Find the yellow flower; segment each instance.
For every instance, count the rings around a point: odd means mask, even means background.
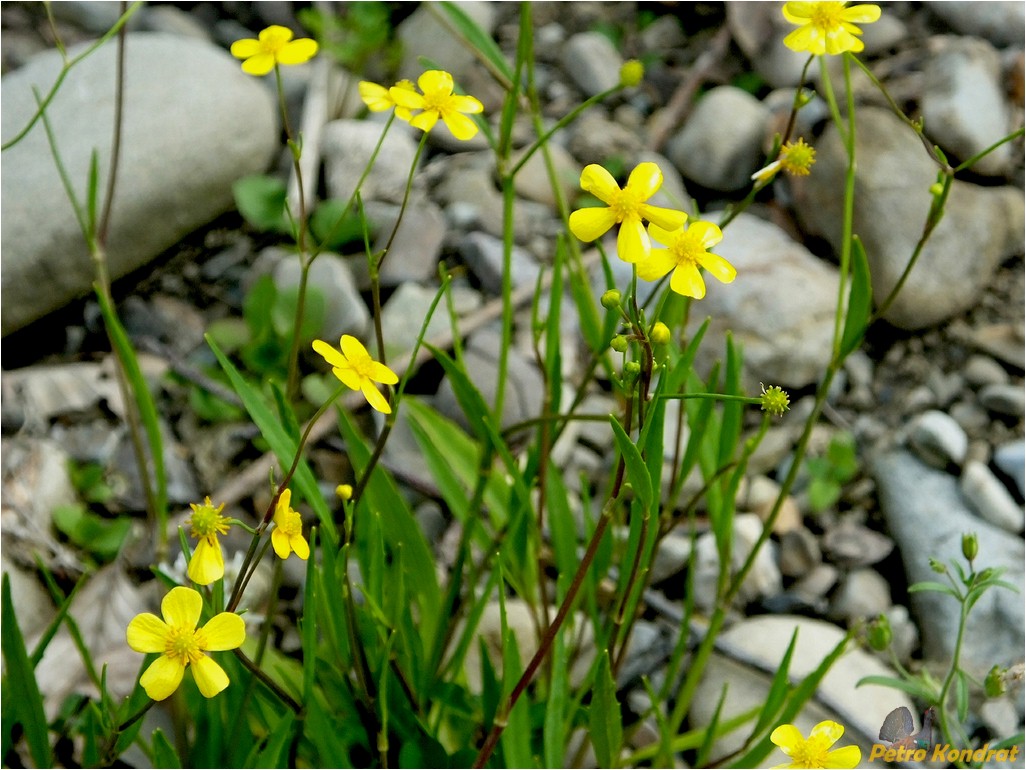
[[[351,499],[353,495],[353,487],[348,484],[341,484],[336,487],[336,493],[342,501],[347,501]]]
[[[342,335],[340,342],[341,353],[322,340],[314,340],[312,344],[314,350],[333,366],[334,375],[349,388],[362,391],[371,406],[378,411],[388,415],[392,412],[388,402],[377,389],[374,383],[397,384],[398,376],[382,363],[373,360],[364,346],[355,338],[349,335]]]
[[[648,257],[652,245],[641,220],[646,219],[668,230],[678,229],[686,220],[685,213],[644,203],[662,186],[663,176],[657,164],[644,161],[631,172],[626,186],[621,190],[610,173],[600,165],[590,164],[582,171],[580,186],[606,204],[608,208],[596,207],[580,209],[570,214],[569,225],[574,235],[583,242],[591,242],[602,236],[615,224],[621,224],[617,239],[618,257],[629,263],[637,263]]]
[[[256,76],[266,75],[279,64],[295,65],[307,62],[317,53],[318,45],[314,40],[307,38],[292,40],[293,32],[284,26],[273,25],[259,32],[259,39],[244,39],[234,42],[230,49],[231,55],[244,60],[242,68],[246,73]]]
[[[835,0],[817,2],[786,2],[783,7],[783,15],[789,22],[800,26],[785,37],[783,42],[789,48],[797,52],[807,51],[815,55],[835,55],[846,51],[861,52],[865,45],[857,36],[863,32],[855,23],[872,23],[879,19],[881,12],[879,5],[865,4],[846,7],[846,3]]]
[[[861,749],[853,745],[830,751],[830,747],[840,738],[844,731],[844,726],[832,721],[825,721],[815,725],[807,741],[794,725],[787,724],[777,727],[770,736],[773,743],[792,759],[792,763],[775,766],[777,768],[855,768],[861,760]]]
[[[777,159],[752,175],[752,179],[764,185],[772,179],[778,171],[782,170],[793,176],[805,176],[809,175],[811,167],[815,162],[815,149],[806,143],[802,137],[795,142],[787,142],[782,146]]]
[[[302,534],[302,522],[301,515],[290,507],[291,489],[285,489],[279,497],[273,519],[275,527],[271,534],[272,545],[277,555],[282,559],[287,559],[293,551],[303,560],[308,559],[310,552],[308,543]]]
[[[726,259],[707,250],[722,239],[722,232],[716,225],[702,221],[697,221],[688,226],[669,231],[653,224],[648,228],[652,238],[668,247],[664,249],[652,249],[649,257],[638,264],[638,276],[648,282],[660,279],[672,270],[670,285],[672,290],[682,295],[702,299],[705,295],[705,285],[699,267],[703,267],[722,283],[730,283],[736,278],[736,270]]]
[[[454,94],[454,82],[451,74],[441,70],[427,70],[418,79],[418,85],[423,94],[397,85],[388,90],[397,107],[421,111],[409,119],[410,124],[426,132],[431,130],[440,117],[454,136],[461,140],[468,140],[474,137],[478,131],[477,124],[463,113],[481,113],[484,109],[482,103],[474,97]]]
[[[203,652],[231,650],[239,647],[245,641],[245,624],[240,616],[226,612],[216,615],[201,628],[197,629],[202,609],[202,596],[192,588],[176,587],[166,594],[161,604],[163,620],[150,613],[138,614],[127,627],[127,643],[133,650],[143,653],[162,653],[142,674],[140,683],[150,698],[157,701],[164,700],[176,690],[184,675],[185,668],[192,664],[194,678],[201,693],[209,699],[228,687],[229,680],[223,669]]]
[[[371,111],[376,112],[386,111],[394,108],[398,118],[409,122],[412,114],[409,109],[397,105],[391,94],[391,90],[375,83],[367,81],[360,81],[357,86],[361,99]],[[411,81],[404,79],[396,83],[392,88],[400,88],[408,91],[415,92],[415,87]]]
[[[188,578],[199,585],[208,585],[224,576],[224,560],[218,536],[226,534],[229,528],[226,518],[220,515],[224,508],[224,504],[214,508],[208,495],[202,505],[190,504],[193,514],[189,522],[191,529],[190,535],[199,540],[188,566]]]

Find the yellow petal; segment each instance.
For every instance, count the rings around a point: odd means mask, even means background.
[[[367,81],[360,81],[358,84],[358,91],[362,100],[370,110],[376,112],[385,111],[394,107],[396,103],[390,97],[389,90],[378,84]]]
[[[187,574],[190,580],[200,585],[208,585],[224,576],[224,564],[222,550],[219,542],[215,535],[209,538],[205,537],[200,539],[194,552],[189,562]]]
[[[351,364],[356,361],[370,357],[368,352],[364,345],[356,338],[350,335],[343,335],[340,340],[340,345],[342,353]]]
[[[256,76],[261,76],[267,74],[273,69],[275,61],[274,56],[268,53],[260,53],[244,61],[241,68],[248,74]]]
[[[663,175],[658,165],[652,162],[644,162],[636,166],[629,176],[626,188],[641,201],[646,200],[658,191],[663,182]]]
[[[596,164],[590,164],[581,171],[580,187],[609,205],[613,198],[618,195],[621,191],[612,175],[603,167]]]
[[[647,281],[655,281],[660,279],[672,270],[677,264],[676,260],[668,249],[651,249],[649,257],[637,264],[638,277]]]
[[[290,546],[300,559],[307,560],[310,553],[309,545],[306,539],[301,535],[293,535],[290,539]]]
[[[476,123],[465,115],[458,113],[446,113],[443,118],[445,124],[456,139],[466,141],[473,138],[478,132],[478,127]]]
[[[315,56],[318,50],[318,44],[312,39],[304,38],[287,43],[277,54],[277,59],[279,63],[287,65],[297,65],[307,62]]]
[[[390,414],[392,410],[388,402],[375,386],[370,380],[364,380],[361,389],[370,406],[381,413]]]
[[[810,733],[809,740],[816,738],[825,741],[825,747],[827,748],[838,740],[844,734],[844,727],[840,724],[831,720],[827,720],[817,724]]]
[[[881,10],[879,6],[872,4],[863,4],[844,8],[842,15],[844,21],[852,23],[871,23],[877,21],[881,15]]]
[[[804,742],[804,738],[796,726],[789,724],[785,724],[777,727],[771,734],[770,738],[772,743],[781,748],[784,752],[790,756],[794,748]],[[788,5],[794,5],[792,2]]]
[[[175,691],[183,678],[185,667],[176,659],[161,654],[147,669],[140,678],[140,684],[150,698],[156,701],[164,700]]]
[[[782,12],[784,16],[789,22],[797,24],[807,24],[811,19],[816,3],[812,2],[786,2],[782,8]]]
[[[409,109],[423,109],[425,105],[424,99],[421,94],[409,89],[396,86],[389,88],[389,95],[396,104]]]
[[[424,94],[433,93],[444,95],[448,95],[452,93],[454,86],[454,82],[450,73],[442,70],[427,70],[418,79],[418,85]]]
[[[654,206],[644,203],[641,207],[641,213],[644,218],[662,228],[666,230],[671,231],[678,229],[684,225],[688,218],[686,213],[677,210]]]
[[[736,270],[727,260],[720,256],[710,252],[707,252],[698,258],[699,264],[718,280],[723,283],[729,284],[733,282],[737,274]]]
[[[412,117],[409,121],[410,125],[427,133],[434,127],[438,119],[438,113],[432,109],[418,114]]]
[[[679,232],[680,228],[668,229],[662,227],[654,223],[650,223],[648,230],[652,239],[664,245],[668,246],[672,244]]]
[[[290,41],[293,36],[292,30],[286,27],[279,25],[271,25],[260,32],[258,36],[261,42],[266,43],[270,43],[279,42],[284,43]]]
[[[345,367],[334,367],[332,370],[333,374],[344,384],[352,390],[359,390],[361,386],[362,378],[352,367],[347,366]]]
[[[636,263],[648,258],[651,246],[649,237],[639,217],[628,217],[621,224],[617,239],[617,248],[619,257],[623,260],[630,263]]]
[[[718,226],[709,222],[703,221],[696,221],[691,224],[688,229],[688,233],[693,237],[697,238],[704,248],[708,248],[718,243],[722,240],[722,232]]]
[[[193,663],[193,676],[202,695],[207,698],[212,698],[228,686],[229,680],[226,674],[220,666],[209,657],[204,655]]]
[[[210,651],[221,651],[235,649],[242,645],[245,640],[245,623],[239,615],[229,612],[222,612],[215,616],[203,626],[202,633],[205,643],[204,649]]]
[[[477,99],[468,95],[453,95],[450,99],[451,106],[456,110],[462,113],[469,113],[474,114],[483,112],[483,104]]]
[[[235,42],[231,45],[230,51],[233,56],[242,59],[246,59],[256,55],[263,49],[259,41],[255,39],[242,39]]]
[[[347,366],[348,362],[340,352],[322,340],[313,340],[312,345],[313,349],[329,363],[333,366]]]
[[[836,769],[848,769],[857,767],[861,760],[861,749],[857,746],[851,745],[827,753],[827,760],[826,767]]]
[[[166,623],[151,613],[142,613],[133,618],[128,626],[126,635],[128,646],[136,652],[145,653],[163,652],[170,629]]]
[[[282,529],[277,527],[271,531],[271,539],[274,550],[278,557],[282,559],[287,559],[291,552],[289,542],[289,538]]]
[[[276,504],[275,511],[273,519],[276,524],[282,524],[290,511],[291,495],[291,490],[286,487],[281,493]]]
[[[584,242],[591,242],[605,234],[616,222],[615,214],[611,208],[605,207],[593,207],[573,211],[569,218],[569,226],[575,237]]]
[[[796,52],[803,52],[807,51],[814,54],[820,55],[825,52],[825,48],[814,28],[810,24],[799,28],[791,32],[783,38],[783,43],[790,49]]]
[[[193,589],[179,586],[174,588],[166,594],[162,601],[161,610],[165,622],[172,627],[186,627],[190,629],[195,629],[198,623],[202,609],[202,596]]]
[[[399,380],[398,376],[389,368],[385,365],[376,361],[372,361],[369,370],[369,377],[374,381],[385,384],[396,384]]]
[[[701,299],[705,297],[705,284],[697,267],[692,264],[684,264],[676,266],[671,276],[670,286],[673,291],[681,295]]]

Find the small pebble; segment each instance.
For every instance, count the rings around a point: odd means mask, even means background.
[[[1003,384],[994,384],[983,387],[979,393],[979,399],[982,406],[993,414],[1017,418],[1022,418],[1026,412],[1026,395],[1021,385]]]
[[[912,448],[920,458],[929,464],[942,469],[951,464],[961,466],[964,461],[968,445],[968,438],[965,431],[952,417],[943,412],[932,410],[917,416],[909,427],[908,441]]]
[[[1026,516],[1023,508],[1014,499],[1009,491],[987,466],[979,462],[966,462],[960,481],[962,493],[972,509],[981,518],[1012,533],[1022,533]]]
[[[978,354],[974,354],[968,360],[965,367],[964,374],[966,381],[972,388],[977,389],[987,385],[999,385],[1007,383],[1009,378],[1007,373],[1003,366],[992,357]]]
[[[1026,445],[1023,440],[1017,440],[1002,445],[996,448],[993,457],[993,461],[1001,473],[1013,480],[1017,487],[1020,499],[1026,492],[1026,480],[1024,476],[1026,472]]]

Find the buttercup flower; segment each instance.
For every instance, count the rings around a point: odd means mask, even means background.
[[[595,207],[580,209],[570,214],[569,225],[574,235],[583,242],[591,242],[602,236],[615,224],[621,224],[617,239],[618,257],[629,263],[637,263],[649,256],[651,244],[642,221],[646,219],[667,230],[673,230],[683,226],[687,215],[681,212],[644,203],[662,186],[663,176],[657,164],[644,161],[631,172],[626,186],[621,190],[612,176],[606,169],[596,164],[587,165],[581,174],[580,187],[607,204],[607,208]]]
[[[653,239],[669,247],[664,249],[652,249],[649,257],[638,263],[638,276],[648,282],[660,279],[672,270],[670,285],[672,290],[682,295],[702,299],[705,295],[705,284],[698,267],[703,267],[722,283],[730,283],[736,278],[736,270],[726,259],[707,250],[723,239],[720,227],[704,221],[697,221],[688,226],[669,231],[655,224],[649,225],[649,231]]]
[[[769,182],[780,169],[793,176],[805,176],[809,175],[811,167],[815,162],[815,149],[806,143],[802,137],[795,142],[787,142],[781,148],[777,159],[752,175],[752,179],[763,184]]]
[[[258,39],[244,39],[234,42],[230,49],[231,55],[244,60],[242,68],[246,73],[256,76],[261,76],[270,72],[276,64],[295,65],[307,62],[317,53],[318,45],[314,40],[307,38],[292,40],[293,32],[287,27],[273,25],[259,32]]]
[[[271,533],[272,545],[277,555],[283,560],[288,558],[291,553],[295,552],[300,559],[305,560],[309,557],[310,552],[309,545],[302,533],[302,522],[301,515],[290,508],[291,490],[286,488],[280,495],[278,500],[273,518],[275,526]]]
[[[349,388],[362,391],[371,406],[378,411],[387,414],[391,413],[391,408],[374,383],[397,384],[398,376],[382,363],[373,360],[364,346],[355,338],[349,335],[342,335],[340,342],[341,353],[322,340],[314,340],[312,344],[314,350],[333,366],[334,375]]]
[[[440,117],[456,139],[468,140],[474,137],[478,131],[477,124],[463,113],[475,114],[483,111],[483,104],[474,97],[454,94],[454,82],[451,74],[441,70],[427,70],[418,79],[418,85],[423,94],[400,86],[393,86],[389,91],[390,96],[398,106],[410,111],[416,110],[420,111],[409,119],[410,124],[426,132],[431,130]]]
[[[191,528],[190,535],[199,540],[190,560],[187,573],[190,580],[201,585],[208,585],[224,576],[224,560],[218,536],[226,534],[229,528],[226,518],[220,515],[224,508],[224,504],[214,508],[208,495],[202,505],[190,504],[193,514],[189,521]]]
[[[406,121],[410,120],[412,114],[409,109],[399,106],[392,97],[390,89],[369,81],[359,81],[358,86],[358,91],[362,100],[371,111],[376,112],[386,111],[395,108],[396,117]],[[404,79],[396,83],[393,87],[415,92],[415,87],[411,81]]]
[[[881,14],[880,7],[871,3],[847,7],[845,2],[832,0],[817,2],[786,2],[783,7],[783,15],[789,22],[800,26],[785,37],[783,41],[788,48],[797,52],[807,51],[815,55],[835,55],[846,51],[859,52],[864,49],[864,44],[857,36],[863,32],[855,23],[871,23],[877,21]]]
[[[772,386],[768,389],[763,386],[761,397],[761,409],[772,415],[779,417],[789,409],[789,395],[778,386]]]
[[[164,700],[176,690],[182,679],[187,666],[192,665],[194,678],[201,693],[209,699],[228,687],[229,680],[223,669],[204,653],[210,651],[223,651],[238,648],[245,641],[245,624],[240,616],[226,612],[216,615],[201,628],[197,629],[202,609],[202,597],[194,588],[176,587],[165,595],[161,604],[162,620],[151,613],[142,613],[133,618],[127,629],[127,644],[138,653],[162,653],[146,670],[140,679],[140,683],[150,698],[157,701]]]
[[[832,750],[828,750],[843,734],[844,726],[832,721],[823,721],[815,726],[806,741],[794,725],[787,724],[777,727],[771,735],[771,741],[792,759],[791,763],[776,766],[776,768],[855,768],[861,760],[861,749],[854,745]]]

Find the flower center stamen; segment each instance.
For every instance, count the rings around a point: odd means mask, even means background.
[[[290,510],[282,517],[279,527],[289,537],[302,534],[302,520],[301,516],[298,512]]]
[[[223,504],[216,508],[212,505],[208,497],[203,505],[193,505],[193,514],[190,520],[191,528],[191,536],[198,539],[212,537],[218,534],[225,535],[229,528],[226,519],[219,513],[225,508]]]
[[[202,649],[200,644],[199,633],[194,629],[186,627],[173,627],[167,635],[165,643],[165,655],[180,662],[184,666],[199,659],[202,655]]]

